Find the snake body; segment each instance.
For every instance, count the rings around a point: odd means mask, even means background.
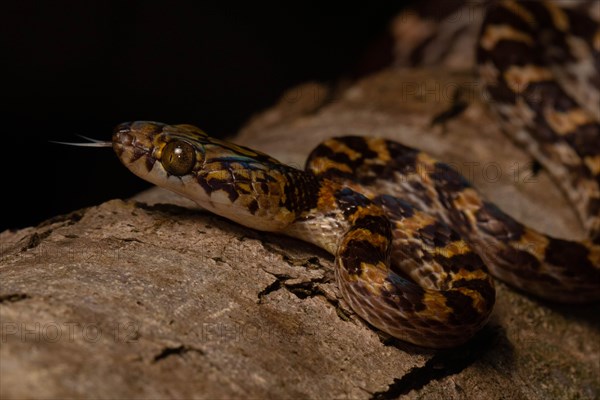
[[[310,153],[304,171],[290,167],[261,152],[210,137],[195,126],[140,121],[120,124],[113,133],[112,146],[122,163],[140,178],[188,197],[210,211],[253,229],[280,233],[313,243],[335,255],[336,277],[343,298],[361,318],[390,335],[421,346],[436,348],[452,347],[468,341],[487,321],[495,303],[494,283],[488,273],[524,291],[549,300],[572,303],[600,300],[600,247],[598,237],[599,136],[597,123],[563,90],[532,50],[537,22],[515,2],[505,2],[490,12],[482,29],[480,61],[487,85],[506,124],[518,122],[518,138],[553,171],[567,180],[564,188],[579,193],[572,196],[591,238],[578,242],[553,238],[520,224],[481,196],[456,170],[424,153],[391,140],[352,136],[328,139]],[[531,95],[542,93],[542,103],[531,102]]]
[[[477,54],[480,75],[493,101],[493,109],[499,114],[506,133],[535,157],[554,177],[572,203],[591,239],[600,242],[600,25],[584,14],[571,9],[563,9],[549,1],[529,2],[505,1],[488,11],[484,21]]]

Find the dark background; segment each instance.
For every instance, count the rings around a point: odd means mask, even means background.
[[[336,14],[324,13],[322,9],[294,6],[287,3],[276,8],[258,9],[251,3],[241,7],[224,4],[215,9],[207,9],[198,2],[187,4],[145,1],[14,2],[2,5],[0,35],[4,81],[1,94],[2,120],[2,211],[0,231],[36,224],[49,217],[114,198],[126,198],[150,186],[123,168],[110,149],[91,149],[56,145],[47,141],[81,141],[77,134],[109,141],[114,125],[128,120],[150,120],[197,125],[214,136],[224,137],[234,134],[250,116],[274,104],[284,90],[311,79],[331,84],[341,78],[358,78],[389,63],[391,41],[387,32],[390,20],[402,8],[399,4],[376,2],[354,6],[347,4]]]

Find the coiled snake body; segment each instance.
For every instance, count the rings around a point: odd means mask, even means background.
[[[114,130],[112,145],[123,164],[141,178],[186,196],[212,212],[249,227],[293,236],[320,246],[336,256],[336,277],[343,297],[361,318],[393,336],[425,347],[442,348],[464,343],[487,322],[495,301],[494,283],[488,273],[522,290],[553,301],[578,303],[600,299],[600,242],[599,237],[600,135],[597,120],[567,93],[538,50],[537,31],[547,29],[563,39],[564,49],[583,43],[596,52],[600,49],[599,31],[572,39],[566,26],[573,16],[553,6],[508,1],[489,12],[481,34],[479,59],[482,75],[508,128],[554,174],[566,181],[565,187],[591,237],[581,243],[552,238],[520,224],[485,199],[455,170],[422,152],[389,140],[361,137],[344,137],[326,140],[310,154],[304,171],[289,167],[260,152],[210,137],[193,126],[143,122],[123,123]]]

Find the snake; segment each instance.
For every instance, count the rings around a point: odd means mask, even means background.
[[[555,176],[576,209],[589,236],[578,241],[552,237],[521,224],[484,197],[457,170],[426,153],[391,140],[376,137],[348,136],[327,139],[309,154],[304,170],[289,166],[259,151],[210,136],[197,127],[188,124],[172,125],[149,121],[124,122],[114,129],[111,141],[88,144],[113,148],[121,163],[138,177],[189,198],[208,211],[252,229],[290,236],[316,245],[335,256],[335,278],[344,301],[368,324],[402,341],[429,348],[450,348],[466,343],[488,322],[497,297],[492,276],[526,293],[553,302],[577,304],[600,300],[600,195],[600,130],[591,110],[581,105],[587,101],[576,89],[565,89],[565,83],[584,86],[598,81],[599,62],[592,56],[600,50],[600,32],[597,25],[583,24],[580,16],[548,3],[503,1],[489,8],[478,41],[478,67],[502,126]]]

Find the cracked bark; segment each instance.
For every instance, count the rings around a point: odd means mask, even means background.
[[[246,229],[205,212],[176,195],[154,189],[126,202],[116,200],[49,220],[39,226],[0,234],[0,340],[0,398],[76,397],[121,398],[328,398],[390,399],[399,396],[410,398],[599,398],[600,348],[598,305],[574,308],[547,304],[498,284],[498,302],[490,324],[463,348],[438,352],[419,349],[384,335],[358,319],[340,299],[333,273],[333,258],[314,246],[292,239]],[[439,127],[430,122],[450,107],[452,99],[397,96],[408,83],[450,87],[473,81],[469,74],[438,71],[384,71],[337,93],[317,84],[302,85],[285,94],[279,104],[254,118],[240,133],[238,140],[300,167],[309,151],[326,136],[368,134],[388,137],[421,148],[464,169],[487,196],[517,218],[544,231],[568,237],[582,235],[575,216],[543,170],[532,184],[513,172],[529,173],[530,158],[502,137],[480,103],[472,104]],[[506,172],[496,182],[484,179],[484,167],[492,162]]]
[[[30,296],[24,293],[10,293],[12,294],[7,294],[0,296],[0,303],[4,303],[4,302],[8,303],[12,303],[16,302],[30,298]]]
[[[200,349],[195,348],[183,345],[180,345],[175,347],[166,347],[158,354],[154,356],[152,362],[155,363],[165,359],[168,357],[176,355],[181,356],[189,352],[197,352],[202,355],[205,353]]]

